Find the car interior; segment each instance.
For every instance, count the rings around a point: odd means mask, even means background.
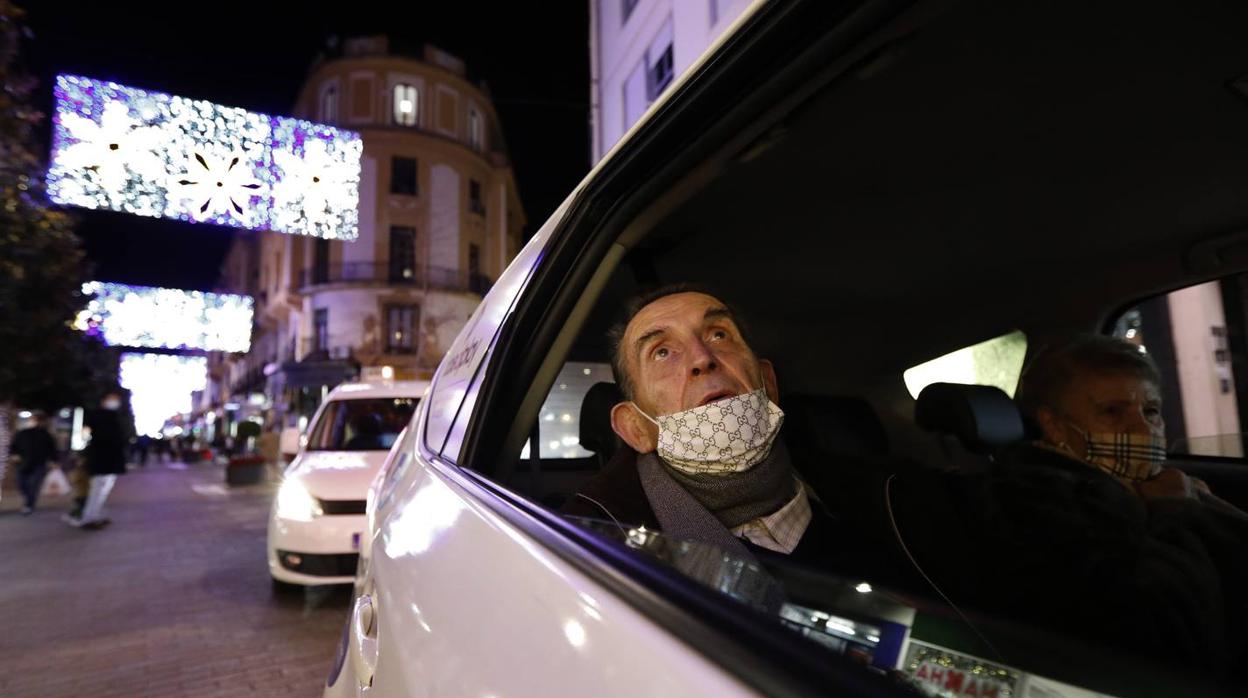
[[[777,367],[788,443],[847,458],[912,461],[936,468],[983,468],[1001,449],[1033,437],[1011,397],[994,386],[933,385],[916,400],[902,378],[907,369],[956,350],[1018,330],[1026,337],[1027,353],[1076,332],[1111,332],[1125,311],[1163,293],[1248,271],[1248,63],[1248,5],[1210,2],[1083,5],[1062,12],[1045,3],[957,2],[899,15],[847,65],[828,67],[792,102],[767,113],[759,136],[725,144],[660,201],[615,234],[616,256],[604,257],[597,270],[603,282],[587,288],[560,336],[573,338],[552,347],[515,418],[524,442],[491,476],[507,489],[555,511],[607,464],[618,446],[607,413],[621,398],[610,377],[607,331],[628,299],[657,284],[686,282],[712,289],[746,319],[754,351]],[[1073,658],[1074,638],[1046,639],[1030,628],[1011,638],[1050,675],[1088,681],[1116,661],[1127,667],[1131,660],[1099,647],[1094,660]],[[1248,511],[1248,472],[1242,460],[1172,455],[1170,463],[1202,478],[1225,499]],[[999,622],[953,608],[934,594],[914,600],[974,647],[976,625]],[[801,587],[797,570],[785,582]]]

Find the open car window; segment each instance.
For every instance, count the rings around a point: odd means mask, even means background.
[[[1181,289],[1142,301],[1121,314],[1113,323],[1111,333],[1137,345],[1142,353],[1150,355],[1161,375],[1162,408],[1170,454],[1178,456],[1214,457],[1243,463],[1245,455],[1245,421],[1248,417],[1248,316],[1241,296],[1248,274],[1241,274]]]

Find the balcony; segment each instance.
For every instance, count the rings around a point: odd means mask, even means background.
[[[426,287],[437,290],[464,291],[484,295],[492,285],[493,281],[483,274],[476,274],[461,270],[436,267],[425,268],[418,266],[414,268],[370,262],[351,262],[315,269],[304,269],[300,271],[299,286],[302,291],[325,285],[346,283],[353,284],[372,284],[398,286]]]

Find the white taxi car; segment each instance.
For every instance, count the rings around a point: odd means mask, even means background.
[[[1248,102],[1248,4],[1195,0],[1142,3],[778,0],[752,3],[730,31],[669,88],[529,241],[471,317],[432,378],[431,389],[373,485],[356,595],[327,681],[326,696],[561,696],[912,695],[971,696],[1218,695],[1238,688],[1222,655],[1244,647],[1234,634],[1188,665],[1173,660],[1194,636],[1163,635],[1176,652],[1144,655],[1103,638],[1129,636],[1145,607],[1071,628],[979,609],[977,595],[949,596],[935,566],[985,583],[1026,553],[1006,546],[950,547],[927,559],[905,543],[932,530],[894,507],[892,467],[982,465],[1004,440],[966,446],[918,426],[906,371],[1002,335],[1027,351],[1069,331],[1111,331],[1122,310],[1165,291],[1248,270]],[[920,585],[896,592],[865,571],[808,569],[775,554],[752,562],[659,534],[635,521],[569,516],[560,512],[619,452],[606,416],[614,401],[607,334],[627,300],[650,286],[687,281],[714,288],[753,324],[753,349],[776,366],[788,445],[819,452],[829,473],[854,463],[878,466],[885,487],[858,492],[812,489],[824,506],[870,508],[887,522],[868,538]],[[1034,572],[1056,580],[1033,599],[1036,604],[1091,589],[1113,600],[1115,580],[1063,568],[1060,556]],[[994,350],[958,356],[965,375],[1018,376],[1024,351]],[[1248,470],[1171,457],[1221,492],[1243,492]],[[1019,415],[979,415],[970,403],[950,424],[966,426],[961,443],[1010,424],[1024,438]],[[1160,336],[1154,314],[1144,313],[1140,331]],[[869,539],[844,537],[845,549]]]
[[[268,567],[276,589],[285,592],[290,586],[350,583],[354,577],[365,518],[365,503],[368,487],[429,385],[422,381],[383,381],[343,384],[331,391],[312,419],[308,435],[295,458],[286,469],[270,512],[267,541]]]

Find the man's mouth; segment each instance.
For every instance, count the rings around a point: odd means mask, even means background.
[[[707,394],[698,404],[698,406],[704,406],[713,402],[727,398],[733,397],[737,394],[730,390],[720,390]]]

